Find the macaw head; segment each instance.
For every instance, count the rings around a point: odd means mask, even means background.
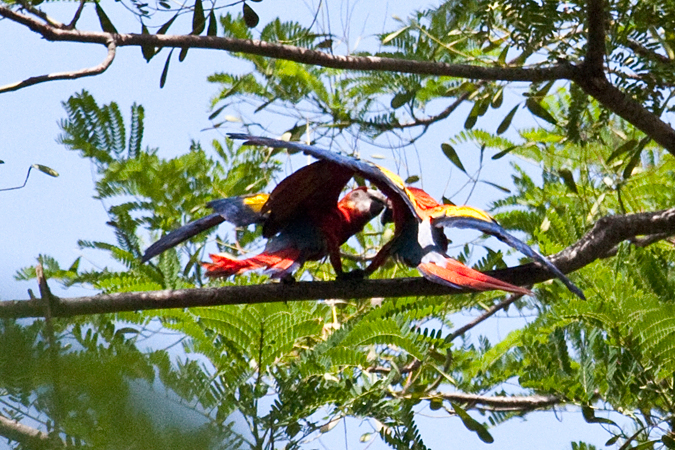
[[[388,199],[381,192],[361,186],[349,192],[341,199],[339,203],[342,207],[354,212],[355,214],[372,218],[381,213],[389,203]]]

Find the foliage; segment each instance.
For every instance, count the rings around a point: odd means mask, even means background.
[[[38,416],[48,431],[56,430],[70,442],[104,446],[117,442],[104,431],[130,428],[132,421],[118,424],[103,400],[124,402],[135,383],[158,384],[201,416],[204,426],[195,434],[202,446],[245,445],[255,448],[299,448],[306,439],[322,435],[348,416],[366,419],[391,448],[426,448],[415,415],[423,406],[446,411],[487,443],[493,438],[487,429],[530,412],[528,405],[503,410],[478,401],[444,400],[455,392],[490,397],[513,392],[547,395],[580,408],[586,421],[609,430],[609,445],[673,448],[675,329],[673,302],[675,262],[670,239],[645,247],[622,242],[614,258],[597,261],[573,276],[588,298],[585,303],[574,298],[556,281],[535,286],[536,297],[517,300],[513,308],[534,318],[499,341],[454,332],[453,313],[470,311],[479,314],[505,300],[496,293],[439,298],[374,299],[370,301],[299,302],[166,311],[55,321],[53,333],[40,320],[27,325],[3,322],[0,388],[14,418]],[[280,112],[294,122],[289,126],[282,120],[275,132],[296,140],[307,133],[318,140],[354,133],[373,139],[386,132],[404,136],[408,129],[419,130],[406,144],[452,114],[454,102],[473,102],[461,132],[441,145],[441,151],[457,167],[466,170],[455,147],[472,142],[495,160],[510,154],[534,163],[542,170],[541,182],[515,164],[513,171],[514,192],[492,203],[498,219],[507,228],[520,231],[546,255],[573,244],[603,215],[650,211],[674,205],[674,160],[642,133],[599,106],[574,85],[553,82],[532,84],[514,104],[504,101],[509,84],[392,73],[348,73],[248,55],[238,55],[252,64],[251,74],[218,73],[209,78],[220,87],[211,118],[216,119],[247,101],[257,111]],[[280,167],[277,153],[256,154],[219,141],[207,152],[196,141],[185,155],[162,159],[158,150],[143,146],[144,109],[134,104],[128,126],[117,104],[101,105],[84,91],[65,101],[60,143],[91,161],[97,173],[96,197],[106,200],[117,242],[80,242],[81,248],[101,250],[119,264],[113,268],[82,270],[79,258],[65,270],[54,258],[40,256],[48,277],[72,285],[87,285],[105,293],[262,282],[257,274],[226,281],[204,281],[198,262],[214,238],[207,233],[161,256],[156,264],[140,265],[139,258],[146,242],[206,213],[204,205],[213,198],[266,190]],[[380,35],[380,56],[503,67],[529,62],[536,65],[581,60],[585,41],[582,4],[526,1],[470,2],[451,0],[401,21],[399,29]],[[672,5],[661,2],[610,2],[607,63],[615,83],[659,116],[671,109],[672,71],[660,56],[672,54]],[[260,28],[261,39],[326,49],[326,37],[300,24],[274,21]],[[179,334],[182,348],[175,352],[139,349],[140,338],[152,323]],[[217,247],[233,252],[253,251],[259,243],[250,229],[215,237]],[[349,244],[358,259],[385,241],[380,228],[371,227]],[[200,0],[192,7],[194,35],[214,29],[215,3],[207,15]],[[248,39],[256,36],[237,18],[228,13],[219,19],[225,36]],[[151,419],[133,410],[131,417],[144,425],[144,438],[166,446],[167,434],[155,439]],[[489,109],[508,108],[495,130],[478,129]],[[526,108],[542,125],[507,133]],[[502,253],[491,250],[477,265],[482,271],[503,266]],[[300,276],[316,279],[331,278],[330,269],[313,262]],[[245,433],[223,424],[240,414],[248,425]],[[385,278],[410,273],[390,264],[376,275]],[[34,267],[18,272],[21,280],[35,277]],[[468,261],[472,249],[466,246],[457,258]],[[143,49],[147,60],[162,49]],[[469,414],[467,408],[486,414],[480,420]],[[591,444],[573,442],[572,448],[593,448]],[[103,29],[113,25],[99,14]],[[96,384],[112,378],[113,387]]]

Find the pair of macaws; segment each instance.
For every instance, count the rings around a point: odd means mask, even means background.
[[[309,145],[241,134],[229,134],[231,139],[245,140],[245,144],[291,149],[310,155],[320,160],[295,172],[283,180],[271,193],[221,199],[208,203],[215,213],[186,225],[166,235],[147,249],[143,262],[205,230],[225,221],[241,226],[257,223],[263,224],[263,234],[268,240],[265,250],[259,255],[244,259],[235,259],[223,254],[211,254],[212,263],[203,263],[209,276],[224,277],[264,267],[274,278],[287,278],[306,261],[328,257],[339,278],[368,276],[391,258],[417,269],[430,281],[457,288],[468,288],[480,291],[497,289],[524,295],[532,294],[528,289],[501,281],[470,268],[446,255],[447,239],[443,231],[445,227],[472,228],[494,236],[544,266],[562,281],[574,293],[584,299],[583,293],[547,259],[507,232],[487,213],[472,207],[439,204],[423,190],[406,186],[398,176],[379,166],[351,157]],[[394,238],[382,248],[364,271],[344,273],[338,248],[386,208],[385,217],[394,222],[395,229]],[[351,191],[338,201],[340,193],[354,175],[366,179],[379,190],[360,187]]]

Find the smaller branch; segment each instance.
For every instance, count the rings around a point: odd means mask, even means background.
[[[554,396],[533,395],[531,396],[483,396],[479,395],[454,392],[455,393],[438,393],[429,397],[429,399],[438,398],[448,401],[462,404],[469,408],[494,411],[516,411],[523,412],[546,408],[565,403],[564,399]]]
[[[19,443],[28,448],[50,448],[56,446],[63,447],[63,442],[52,438],[47,434],[35,428],[30,427],[19,422],[8,418],[0,414],[0,434],[6,438]]]
[[[17,190],[22,188],[26,186],[28,180],[33,166],[31,165],[28,170],[27,173],[26,177],[22,185],[9,188],[4,188],[0,189],[0,191],[4,191]]]
[[[583,66],[588,75],[595,77],[605,77],[603,68],[604,66],[604,59],[606,51],[605,46],[605,21],[604,0],[589,0],[587,3],[587,25],[588,29],[587,40],[587,50]]]
[[[84,7],[86,0],[80,0],[80,2],[71,22],[64,28],[68,30],[73,30],[75,27],[80,17]]]
[[[522,294],[517,294],[509,297],[505,300],[490,307],[481,315],[472,321],[454,331],[444,339],[446,343],[450,343],[455,339],[489,318],[501,310],[506,309],[510,305],[522,297]]]
[[[22,81],[10,84],[0,87],[0,93],[15,91],[26,87],[45,82],[58,80],[71,79],[76,79],[91,76],[98,75],[104,72],[110,66],[114,59],[116,52],[116,45],[114,39],[109,39],[107,43],[108,52],[104,61],[100,64],[90,68],[86,68],[78,71],[66,72],[62,72],[31,77]]]
[[[674,61],[664,55],[658,53],[652,50],[636,41],[630,39],[626,41],[626,46],[639,56],[642,56],[659,63],[668,65],[672,65]]]
[[[23,9],[40,18],[43,20],[49,25],[56,28],[65,28],[64,24],[54,19],[49,16],[44,12],[34,7],[30,4],[24,1],[19,1],[19,3]]]

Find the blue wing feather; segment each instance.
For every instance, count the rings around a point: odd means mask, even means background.
[[[182,227],[172,231],[164,236],[147,248],[141,260],[143,264],[152,258],[190,238],[225,221],[221,214],[215,213],[187,224]]]
[[[392,200],[398,203],[404,203],[412,216],[417,218],[414,204],[405,191],[375,165],[359,159],[329,150],[296,142],[291,142],[268,138],[236,133],[227,133],[231,139],[245,140],[244,145],[257,145],[301,151],[318,159],[330,161],[340,166],[348,168],[368,180],[376,186]]]
[[[487,234],[494,236],[503,242],[531,258],[537,263],[544,266],[558,278],[572,292],[580,298],[586,300],[583,292],[575,285],[554,265],[549,260],[525,243],[509,233],[496,222],[488,222],[473,218],[461,217],[437,217],[433,219],[433,225],[466,229],[475,229]]]

